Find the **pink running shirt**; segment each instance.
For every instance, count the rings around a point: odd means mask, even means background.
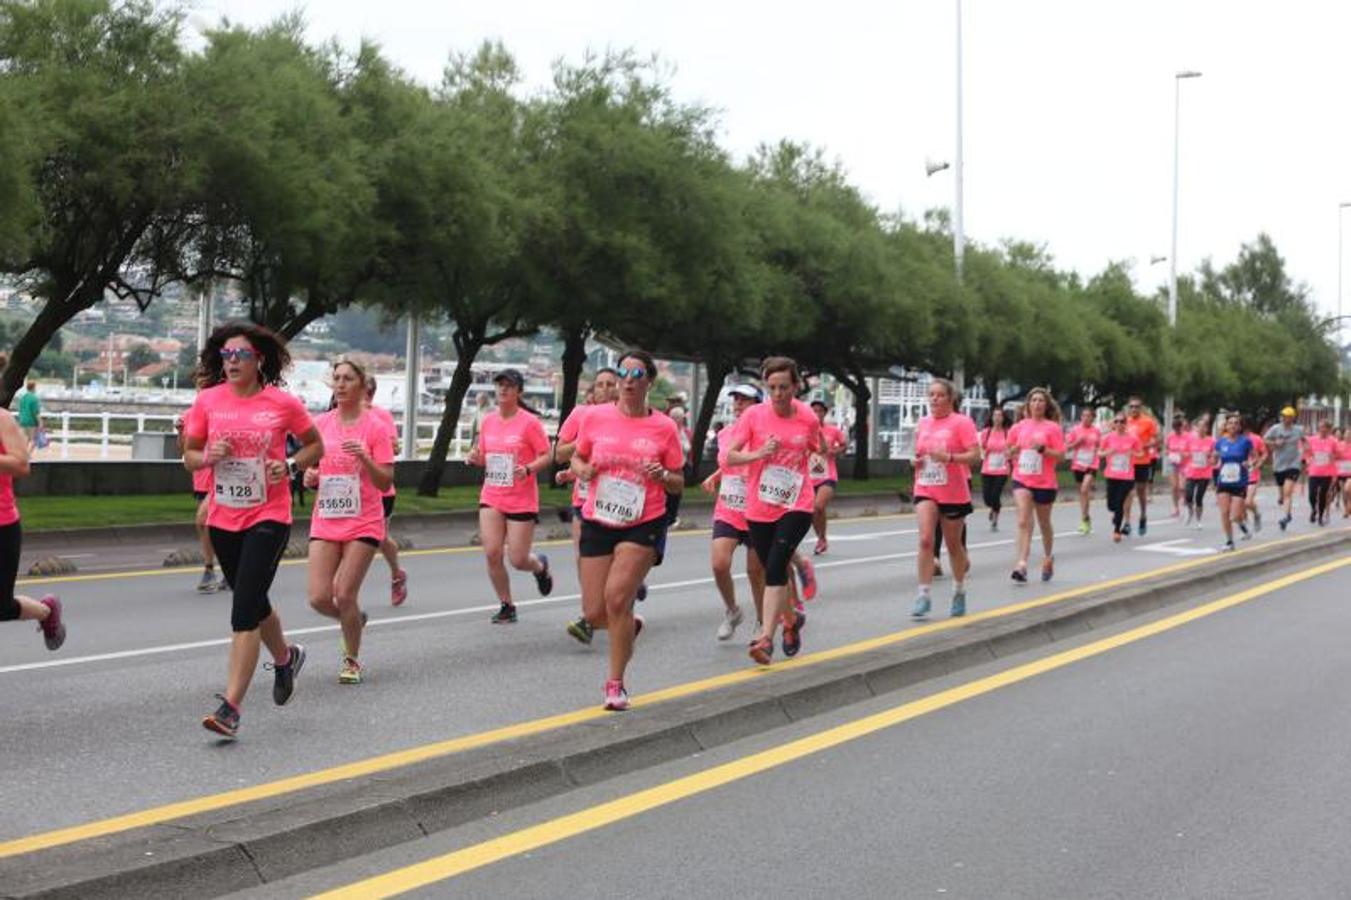
[[[368,409],[381,423],[386,429],[390,437],[391,453],[391,462],[395,446],[398,440],[398,430],[391,412],[383,407],[372,404]],[[389,488],[382,492],[381,497],[387,496],[391,497],[396,495],[396,488],[392,480]]]
[[[727,462],[728,449],[735,441],[745,417],[745,411],[740,418],[723,429],[718,437],[719,449],[718,459],[720,476],[713,520],[723,522],[741,531],[748,531],[748,524],[745,514],[749,476],[749,466],[730,466]]]
[[[1214,449],[1215,439],[1209,436],[1203,437],[1193,433],[1190,437],[1187,447],[1184,468],[1184,474],[1187,479],[1196,479],[1207,480],[1212,477],[1214,468],[1211,464],[1210,457]]]
[[[746,519],[755,522],[776,522],[787,512],[811,512],[814,504],[814,490],[808,474],[810,452],[819,452],[821,444],[821,425],[808,405],[794,398],[790,416],[783,417],[775,412],[771,401],[767,400],[750,408],[743,416],[744,424],[738,434],[738,440],[745,440],[740,450],[753,452],[763,446],[771,436],[778,438],[779,447],[771,456],[750,464],[751,475],[748,484]]]
[[[1134,481],[1134,465],[1132,461],[1135,455],[1139,453],[1141,448],[1137,438],[1128,432],[1123,435],[1112,431],[1102,436],[1098,448],[1104,463],[1104,474],[1107,479],[1119,481]]]
[[[1255,432],[1248,432],[1246,435],[1253,444],[1255,455],[1259,457],[1265,457],[1267,450],[1265,442],[1261,436]],[[1251,486],[1260,483],[1261,473],[1261,464],[1249,466],[1249,482]]]
[[[212,467],[205,466],[192,472],[192,488],[194,492],[205,493],[209,495],[212,493]]]
[[[581,424],[577,441],[577,453],[597,470],[582,514],[585,520],[608,528],[626,529],[662,518],[666,515],[666,492],[660,480],[648,477],[643,471],[645,464],[656,463],[669,471],[681,471],[684,462],[679,433],[674,421],[664,414],[650,409],[646,416],[632,417],[624,414],[615,403],[592,407]]]
[[[1333,436],[1323,437],[1316,435],[1308,438],[1308,476],[1313,477],[1336,477],[1337,473],[1338,441]]]
[[[1028,418],[1015,423],[1009,431],[1008,439],[1013,467],[1013,480],[1024,487],[1031,489],[1057,489],[1056,459],[1045,452],[1039,453],[1033,448],[1040,443],[1047,451],[1064,451],[1064,436],[1059,423],[1046,419],[1039,420]]]
[[[978,439],[974,422],[965,414],[951,413],[942,417],[924,416],[920,421],[916,432],[914,494],[915,498],[927,498],[941,504],[965,504],[971,502],[969,466],[956,462],[937,462],[921,455],[933,451],[947,451],[956,455],[978,446]]]
[[[980,440],[983,453],[981,475],[1003,475],[1007,476],[1010,472],[1010,463],[1007,450],[1007,430],[996,431],[988,427],[981,434]]]
[[[360,441],[376,464],[388,465],[394,461],[391,435],[384,421],[370,409],[351,425],[343,424],[339,410],[335,409],[316,417],[315,423],[323,440],[326,451],[318,466],[320,480],[311,517],[310,539],[338,542],[346,542],[365,537],[381,542],[386,533],[380,490],[375,487],[369,473],[357,458],[342,449],[343,442],[349,440]]]
[[[498,409],[485,416],[480,426],[478,447],[484,472],[480,503],[504,513],[537,513],[539,508],[538,480],[533,476],[517,477],[516,466],[527,466],[550,449],[548,438],[538,417],[522,409],[509,418],[504,418]]]
[[[20,520],[20,516],[13,489],[13,478],[10,474],[0,475],[0,527],[11,525]],[[4,445],[0,442],[0,453],[6,452]]]
[[[1170,432],[1165,441],[1165,452],[1168,463],[1175,468],[1184,468],[1187,454],[1191,439],[1191,434],[1185,431],[1181,433]]]
[[[814,488],[828,481],[833,482],[838,481],[838,474],[836,456],[832,453],[823,454],[814,452],[810,458],[812,483]],[[842,431],[834,425],[824,424],[821,429],[828,448],[838,453],[843,451],[847,446],[847,441]]]
[[[559,444],[570,444],[576,442],[581,426],[585,419],[588,412],[595,407],[588,405],[578,405],[573,408],[559,430],[557,440]],[[571,500],[571,504],[575,509],[584,506],[588,496],[589,484],[578,479],[574,479]]]
[[[1341,440],[1338,445],[1337,466],[1338,477],[1351,478],[1351,440]]]
[[[1067,444],[1076,440],[1081,441],[1072,450],[1068,450],[1071,460],[1071,471],[1096,471],[1098,466],[1098,459],[1097,446],[1103,434],[1094,426],[1084,426],[1080,424],[1071,429],[1068,435]]]

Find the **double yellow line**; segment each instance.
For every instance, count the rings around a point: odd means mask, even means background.
[[[573,813],[318,895],[323,900],[390,897],[443,881],[488,865],[619,822],[864,737],[945,708],[1151,637],[1298,583],[1351,565],[1351,555],[1238,592],[1195,608],[1125,632],[996,673],[814,734]]]

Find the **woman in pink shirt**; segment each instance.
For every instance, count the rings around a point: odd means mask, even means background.
[[[305,485],[316,493],[311,519],[308,561],[308,590],[310,607],[322,615],[339,621],[342,634],[342,656],[338,678],[340,684],[360,684],[363,678],[359,655],[366,616],[358,603],[362,583],[386,533],[382,494],[393,482],[393,448],[390,431],[382,419],[365,407],[366,373],[353,361],[341,361],[333,365],[331,380],[336,407],[318,417],[315,424],[328,451],[318,463],[305,471]]]
[[[1340,431],[1338,442],[1337,461],[1337,474],[1343,511],[1343,518],[1351,518],[1351,429],[1345,428]]]
[[[1249,470],[1249,483],[1247,487],[1244,504],[1240,507],[1238,522],[1245,535],[1247,534],[1246,523],[1247,514],[1251,512],[1254,522],[1254,531],[1260,531],[1262,526],[1261,514],[1257,504],[1257,495],[1260,484],[1261,467],[1269,455],[1265,441],[1253,428],[1248,416],[1243,416],[1243,433],[1248,437],[1254,448],[1254,458]]]
[[[286,640],[279,615],[272,607],[268,595],[278,565],[289,541],[292,516],[288,476],[317,464],[324,450],[318,431],[300,400],[279,388],[291,358],[284,343],[270,330],[248,323],[229,323],[213,330],[199,359],[199,394],[184,418],[184,466],[194,472],[206,466],[213,469],[213,488],[207,522],[213,546],[232,591],[231,625],[233,630],[227,682],[218,710],[203,719],[203,726],[229,739],[237,734],[242,703],[255,670],[263,643],[274,658],[273,702],[282,706],[288,701],[305,660],[305,647]],[[286,435],[296,435],[302,446],[293,459],[286,460]]]
[[[825,449],[820,422],[807,405],[795,398],[803,385],[796,362],[786,357],[770,357],[762,363],[762,381],[770,399],[747,412],[728,445],[727,464],[734,466],[749,466],[746,514],[753,546],[765,569],[766,583],[761,630],[748,647],[751,658],[763,665],[771,663],[777,626],[782,618],[784,655],[795,656],[801,647],[801,627],[806,619],[789,605],[788,571],[793,554],[810,527],[815,498],[809,474],[810,454]]]
[[[392,477],[389,487],[382,492],[381,503],[386,530],[379,549],[389,566],[391,578],[391,606],[401,606],[407,599],[407,574],[400,566],[397,543],[389,532],[389,523],[395,508],[397,492]],[[389,432],[392,456],[399,453],[398,431],[391,413],[385,408],[374,403],[377,387],[376,376],[367,374],[365,389],[365,408],[380,420]],[[409,429],[410,439],[416,441],[415,428]]]
[[[1059,407],[1045,388],[1032,388],[1026,398],[1026,415],[1009,430],[1008,441],[1013,469],[1013,489],[1018,511],[1017,561],[1011,576],[1015,582],[1026,583],[1034,517],[1041,534],[1044,555],[1041,577],[1042,581],[1048,581],[1054,576],[1053,549],[1054,534],[1051,521],[1052,508],[1057,494],[1056,464],[1063,457],[1065,448]]]
[[[1125,504],[1134,484],[1134,470],[1133,459],[1142,449],[1139,439],[1129,431],[1127,416],[1123,410],[1114,415],[1111,432],[1103,436],[1098,446],[1098,451],[1103,463],[1107,489],[1107,507],[1112,516],[1114,542],[1120,542],[1124,531]]]
[[[624,679],[643,620],[633,612],[637,589],[653,566],[660,562],[659,553],[668,527],[667,494],[678,494],[684,489],[683,454],[675,422],[648,406],[647,396],[656,377],[656,363],[646,351],[632,350],[622,356],[617,370],[621,391],[617,403],[597,406],[584,417],[571,460],[573,474],[590,485],[582,512],[583,522],[580,543],[583,614],[591,628],[609,630],[608,676],[604,688],[604,708],[616,711],[628,709],[629,701]]]
[[[61,602],[55,595],[48,594],[39,600],[23,595],[16,595],[14,590],[18,572],[22,541],[22,527],[13,489],[13,478],[27,476],[30,472],[28,439],[10,412],[0,407],[0,622],[37,621],[47,649],[55,652],[64,643],[66,635]],[[0,370],[4,369],[7,359],[0,353]]]
[[[820,556],[828,551],[827,529],[827,512],[829,504],[833,498],[838,480],[838,474],[836,457],[847,448],[847,441],[839,428],[826,422],[826,417],[830,409],[828,401],[822,396],[811,401],[810,406],[820,423],[825,442],[825,452],[812,455],[810,460],[812,483],[815,494],[813,514],[813,529],[817,536],[813,553]]]
[[[1091,533],[1090,504],[1098,463],[1097,446],[1102,434],[1095,425],[1095,409],[1085,407],[1080,413],[1080,421],[1067,435],[1067,449],[1071,462],[1071,472],[1078,486],[1081,514],[1080,534]]]
[[[1185,418],[1181,415],[1175,415],[1172,422],[1172,430],[1167,436],[1164,442],[1164,448],[1174,508],[1173,517],[1181,518],[1181,508],[1186,486],[1185,463],[1191,436],[1187,430]]]
[[[1003,408],[997,407],[991,411],[990,424],[980,433],[979,441],[982,454],[981,477],[983,501],[989,511],[988,515],[991,531],[998,531],[998,521],[1002,507],[1002,494],[1010,473],[1010,467],[1007,449],[1007,415]]]
[[[980,459],[980,448],[974,421],[956,410],[959,399],[954,383],[935,376],[928,387],[930,415],[921,418],[916,432],[914,493],[919,545],[917,556],[918,590],[911,618],[921,619],[928,615],[931,605],[931,587],[934,576],[935,548],[934,531],[940,527],[948,549],[954,581],[954,589],[949,616],[962,617],[966,610],[965,577],[969,569],[969,559],[962,537],[966,517],[971,513],[970,467]]]
[[[1333,433],[1331,420],[1324,419],[1319,422],[1317,434],[1306,440],[1306,459],[1309,482],[1310,521],[1327,526],[1332,497],[1332,486],[1337,476],[1338,441]]]
[[[548,596],[553,586],[547,555],[531,553],[539,506],[538,473],[550,464],[551,446],[539,418],[519,405],[525,379],[518,370],[508,368],[494,376],[498,407],[483,418],[477,440],[466,461],[485,470],[479,505],[480,535],[491,583],[500,602],[499,610],[490,619],[495,625],[516,623],[517,615],[505,562],[508,553],[513,569],[532,572],[541,595]]]
[[[1215,440],[1211,433],[1211,420],[1208,414],[1203,414],[1196,419],[1186,447],[1183,470],[1186,479],[1185,500],[1187,515],[1185,524],[1193,524],[1197,531],[1201,529],[1204,496],[1213,479],[1214,466],[1213,453]]]

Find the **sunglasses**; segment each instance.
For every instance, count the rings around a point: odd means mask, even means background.
[[[1127,420],[1123,419],[1117,419],[1113,421],[1115,425],[1125,425]]]
[[[616,375],[621,380],[635,379],[640,379],[647,376],[647,372],[644,367],[625,368],[621,367],[616,369]]]
[[[251,348],[221,348],[220,353],[221,359],[227,361],[245,361],[254,359],[257,355],[255,351]]]

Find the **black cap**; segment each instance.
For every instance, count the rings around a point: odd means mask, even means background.
[[[511,383],[520,390],[524,388],[524,379],[520,371],[514,368],[508,368],[500,371],[493,377],[493,382],[496,383],[505,381]]]

